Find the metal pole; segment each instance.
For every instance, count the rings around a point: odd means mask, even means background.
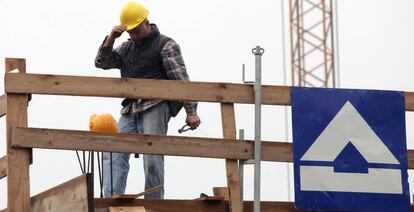
[[[265,50],[259,46],[256,46],[256,48],[252,49],[252,52],[255,56],[255,82],[254,86],[255,96],[255,147],[254,182],[254,212],[260,212],[260,188],[261,182],[260,184],[261,170],[261,99],[262,101],[261,92],[261,58]]]
[[[239,177],[240,183],[241,201],[241,208],[242,212],[244,211],[243,201],[244,199],[243,195],[244,185],[244,160],[239,160]],[[244,140],[244,129],[239,129],[239,140]],[[244,63],[243,66],[244,68]]]

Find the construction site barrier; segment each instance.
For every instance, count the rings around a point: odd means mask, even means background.
[[[0,158],[0,178],[8,176],[7,185],[8,211],[29,211],[44,207],[42,204],[52,205],[54,210],[65,211],[107,211],[108,207],[114,206],[137,205],[144,206],[151,211],[169,211],[174,208],[178,211],[231,211],[236,212],[243,211],[252,211],[252,202],[246,202],[242,205],[238,167],[238,160],[254,159],[254,141],[236,139],[236,125],[234,103],[254,104],[254,89],[252,85],[227,83],[216,83],[160,80],[52,75],[38,74],[26,74],[26,59],[12,58],[6,58],[5,89],[6,95],[0,96],[0,116],[6,114],[7,150],[7,156]],[[212,158],[222,158],[226,160],[226,167],[229,201],[177,200],[135,200],[126,202],[109,199],[93,199],[91,180],[91,176],[85,175],[79,177],[34,197],[30,198],[29,166],[31,162],[31,148],[137,153]],[[28,97],[32,94],[61,95],[78,96],[176,100],[221,103],[221,111],[223,138],[207,138],[172,136],[139,135],[111,133],[98,133],[82,131],[51,129],[28,128],[27,117]],[[292,162],[292,144],[287,142],[263,141],[262,146],[262,161]],[[287,106],[291,105],[290,86],[262,86],[262,104]],[[261,202],[262,211],[273,211],[288,212],[297,211],[292,202]],[[406,111],[414,111],[414,92],[405,92],[406,101],[405,105]],[[67,191],[81,200],[66,201],[63,208],[59,208],[59,199],[65,198],[62,191]],[[409,169],[414,169],[414,150],[408,150],[408,165]],[[18,73],[12,73],[16,68]]]

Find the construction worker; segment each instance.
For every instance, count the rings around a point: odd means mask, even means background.
[[[182,57],[179,45],[172,39],[161,34],[155,24],[150,24],[147,18],[148,12],[141,4],[134,2],[129,2],[123,8],[120,15],[120,25],[114,26],[111,32],[106,37],[99,49],[98,53],[95,60],[95,67],[105,69],[120,69],[122,78],[137,78],[179,80],[189,80],[185,65]],[[123,133],[139,133],[157,135],[166,135],[170,117],[176,115],[177,112],[171,104],[167,101],[151,99],[124,99],[122,102],[121,116],[118,124],[118,132]],[[130,154],[118,153],[113,153],[112,159],[113,167],[113,185],[110,181],[109,158],[108,154],[104,155],[104,194],[106,197],[111,196],[111,186],[113,187],[112,194],[124,194],[126,185],[127,176],[129,169],[129,160]],[[145,178],[145,190],[164,184],[164,157],[161,155],[143,155]],[[197,102],[184,102],[184,107],[187,114],[186,123],[191,129],[196,129],[200,123],[200,119],[197,113]],[[114,41],[122,35],[126,31],[129,35],[130,39],[113,50]],[[164,194],[164,190],[145,195],[145,199],[163,199]]]

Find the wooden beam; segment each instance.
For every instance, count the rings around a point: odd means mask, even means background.
[[[171,212],[172,207],[175,211],[186,212],[228,212],[229,208],[228,201],[214,201],[192,200],[150,200],[138,199],[131,201],[117,201],[110,199],[104,199],[95,198],[95,211],[98,212],[108,211],[107,208],[114,206],[141,206],[145,207],[147,211],[156,212]],[[296,212],[293,203],[285,202],[262,202],[261,209],[262,212]],[[243,205],[244,205],[244,212],[253,212],[253,203],[250,201],[245,201]]]
[[[7,94],[7,103],[6,110],[7,108],[6,125],[7,149],[7,172],[8,178],[7,183],[8,207],[10,211],[30,211],[30,193],[29,174],[30,154],[30,150],[24,149],[15,149],[11,147],[12,140],[11,135],[12,128],[17,127],[27,127],[27,94]],[[6,73],[16,68],[22,73],[17,73],[20,75],[24,75],[25,69],[25,59],[11,59],[9,58],[5,60]],[[16,81],[19,82],[18,78]]]
[[[25,74],[7,73],[5,77],[5,89],[7,93],[24,93],[41,94],[60,95],[83,96],[112,97],[146,98],[149,99],[168,99],[187,100],[207,102],[223,102],[250,103],[254,103],[254,93],[252,85],[225,83],[216,83],[196,82],[169,80],[156,80],[144,79],[122,78],[88,77],[56,75]],[[273,104],[288,105],[290,102],[290,88],[283,86],[263,86],[263,104]]]
[[[405,92],[405,107],[406,111],[414,111],[414,92]]]
[[[5,58],[5,72],[7,73],[12,71],[16,69],[21,73],[25,73],[26,71],[26,60],[23,58]]]
[[[51,149],[74,150],[113,152],[120,152],[182,156],[217,158],[241,159],[245,160],[254,158],[254,145],[253,141],[246,140],[242,141],[233,139],[203,138],[195,137],[165,136],[132,134],[110,133],[98,133],[86,131],[61,130],[53,129],[21,128],[14,128],[12,134],[13,140],[12,147],[23,148],[36,148]],[[268,142],[262,141],[263,150],[262,155],[262,159],[268,161],[278,161],[287,162],[292,161],[292,155],[291,144],[278,142]]]
[[[12,211],[30,211],[30,195],[29,174],[30,154],[30,150],[24,149],[16,149],[11,147],[12,140],[11,135],[11,129],[16,126],[27,127],[27,102],[26,95],[16,94],[12,94],[7,96],[7,119],[6,123],[7,139],[7,158],[8,156],[7,165],[7,172],[8,178],[7,182],[8,198],[8,207]]]
[[[137,198],[154,192],[159,191],[163,189],[163,186],[161,185],[154,187],[146,190],[142,192],[135,194],[118,194],[111,197],[113,199],[137,199]]]
[[[2,156],[4,157],[0,158],[0,179],[1,179],[7,176],[7,156]]]
[[[6,113],[6,105],[7,107],[6,103],[7,105],[6,100],[6,95],[4,94],[0,96],[0,117],[3,117]]]
[[[185,81],[121,78],[93,77],[75,76],[55,75],[33,74],[5,73],[5,91],[8,93],[26,93],[56,95],[85,96],[108,97],[123,97],[136,98],[159,99],[174,100],[172,99],[205,102],[236,103],[254,103],[254,94],[253,85],[226,83],[191,82]],[[291,105],[290,86],[272,86],[264,85],[262,88],[262,104],[269,105]],[[414,92],[406,92],[406,111],[414,111]]]
[[[146,212],[146,209],[144,207],[140,206],[124,206],[122,207],[109,207],[109,212]]]
[[[105,206],[110,207],[107,205],[146,205],[147,208],[151,209],[152,212],[171,212],[171,208],[168,207],[177,208],[177,211],[184,212],[228,212],[228,202],[224,201],[214,201],[192,200],[144,200],[138,199],[131,202],[115,202],[108,199],[95,199],[94,201],[96,206],[95,208],[95,212],[108,212],[108,210]],[[293,202],[275,202],[261,201],[261,211],[264,212],[299,212],[304,210],[299,210],[295,209]],[[244,212],[253,212],[253,201],[244,201]],[[410,210],[412,212],[414,212],[414,205],[411,205]],[[307,212],[320,212],[320,210],[316,211],[311,210],[307,210]],[[3,210],[0,212],[7,212],[7,210]],[[329,212],[331,211],[324,210],[324,212]]]
[[[195,137],[167,136],[109,133],[97,133],[86,131],[28,128],[14,128],[12,131],[13,143],[13,147],[24,148],[35,148],[50,149],[73,150],[137,153],[148,154],[157,154],[177,156],[240,159],[245,160],[254,158],[254,141],[246,140],[241,141],[232,139],[203,138]],[[292,143],[262,141],[262,161],[285,162],[293,162],[292,147]],[[407,150],[408,160],[408,169],[414,169],[414,150]]]
[[[94,211],[94,206],[92,176],[91,174],[85,174],[50,189],[34,196],[31,199],[31,211],[51,212],[55,211],[64,212],[70,212],[74,211],[85,212],[89,212]],[[1,211],[8,212],[7,208]]]
[[[222,197],[225,200],[229,200],[229,191],[228,187],[213,187],[213,192],[214,196],[218,197]]]
[[[229,196],[230,208],[232,212],[242,212],[242,205],[241,203],[242,199],[241,195],[239,175],[238,166],[238,159],[226,159],[226,163],[227,183],[229,192]],[[234,104],[222,103],[221,106],[221,113],[223,137],[225,139],[236,139],[236,128],[235,117]]]
[[[32,197],[31,201],[32,207],[32,211],[53,212],[51,211],[68,212],[76,211],[83,212],[89,212],[93,211],[94,207],[93,195],[93,191],[92,174],[85,174],[64,183]]]

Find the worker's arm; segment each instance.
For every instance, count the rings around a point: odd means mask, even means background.
[[[179,45],[173,40],[169,40],[165,45],[161,51],[161,55],[163,59],[163,64],[167,74],[167,78],[174,80],[182,80],[189,81],[189,77],[187,73],[186,69]],[[200,123],[200,119],[197,114],[197,102],[184,102],[184,107],[186,111],[187,115],[186,122],[192,129],[196,129]]]
[[[115,26],[109,35],[105,37],[105,39],[100,47],[98,51],[98,53],[95,59],[95,65],[97,68],[108,69],[116,68],[120,68],[121,60],[120,52],[121,52],[124,47],[124,44],[120,46],[116,49],[114,51],[113,46],[113,45],[116,39],[122,35],[122,33],[127,29],[123,26]]]

